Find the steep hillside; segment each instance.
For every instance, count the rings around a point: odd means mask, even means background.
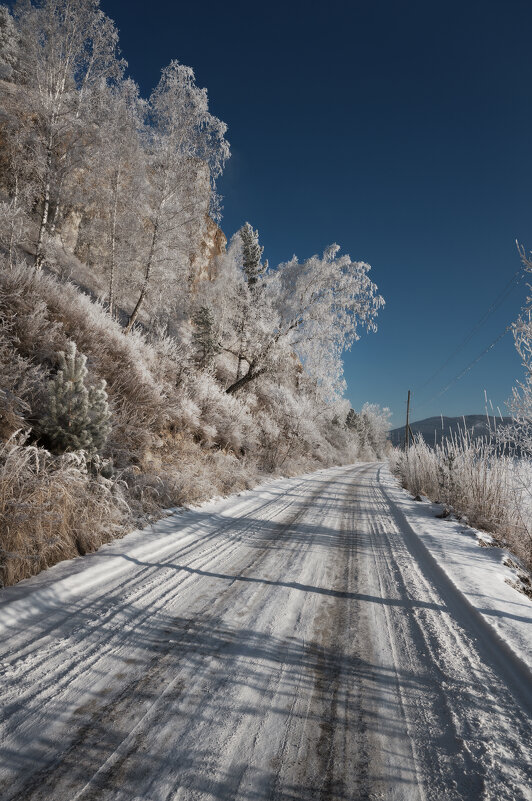
[[[220,226],[221,206],[216,184],[230,155],[225,124],[210,112],[206,90],[198,86],[192,69],[172,59],[148,99],[142,98],[118,52],[118,31],[93,0],[64,5],[60,0],[0,5],[0,547],[0,584],[11,584],[59,560],[90,551],[134,525],[161,515],[164,509],[251,486],[263,475],[294,474],[384,453],[386,414],[368,405],[357,415],[344,397],[342,354],[365,332],[376,331],[376,318],[383,303],[365,262],[354,261],[335,244],[301,261],[295,257],[270,269],[256,230],[247,222],[228,241]]]

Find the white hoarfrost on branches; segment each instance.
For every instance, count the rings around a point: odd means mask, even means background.
[[[135,282],[145,250],[145,235],[143,199],[146,191],[146,161],[143,143],[147,103],[140,98],[137,85],[130,78],[122,81],[101,86],[93,102],[93,110],[98,123],[93,139],[93,146],[86,154],[85,169],[77,175],[84,192],[84,202],[82,207],[73,208],[62,233],[62,241],[68,247],[68,236],[75,235],[79,253],[83,251],[85,242],[89,266],[107,270],[107,299],[110,315],[114,314],[117,301],[121,301],[123,288]],[[79,219],[80,224],[77,230],[72,218]],[[83,234],[79,238],[79,227]]]
[[[144,276],[139,296],[128,322],[126,332],[130,330],[136,320],[150,283],[152,272],[159,271],[167,294],[169,281],[177,281],[180,291],[175,294],[182,297],[183,289],[191,280],[190,254],[199,250],[201,237],[204,233],[208,215],[215,219],[219,211],[215,185],[229,155],[229,145],[225,138],[226,125],[208,111],[207,91],[196,86],[193,70],[173,60],[163,71],[160,81],[150,99],[149,110],[151,124],[147,130],[147,166],[148,186],[146,210],[148,232]]]
[[[314,256],[303,262],[294,259],[258,275],[251,292],[246,276],[241,238],[235,237],[226,255],[219,259],[219,281],[216,289],[224,295],[225,320],[236,331],[233,340],[226,348],[245,364],[245,370],[226,389],[232,394],[265,373],[277,370],[280,362],[296,357],[306,372],[316,380],[330,397],[337,397],[342,391],[342,355],[359,337],[360,330],[376,330],[376,315],[384,302],[377,292],[377,287],[368,277],[369,265],[362,262],[352,262],[348,255],[338,256],[339,246],[335,245],[327,249],[322,257]]]
[[[117,57],[118,35],[114,24],[99,8],[98,0],[43,0],[38,5],[27,0],[18,0],[13,9],[20,33],[19,57],[15,69],[16,80],[24,89],[25,114],[36,120],[32,133],[32,143],[26,150],[27,156],[32,158],[39,185],[39,215],[35,248],[35,264],[40,267],[44,258],[44,237],[46,230],[55,224],[60,216],[68,181],[75,169],[82,166],[82,154],[91,131],[91,96],[103,82],[120,79],[124,65]]]
[[[353,262],[348,255],[339,256],[340,246],[334,244],[324,251],[323,257],[314,256],[301,263],[295,257],[289,262],[280,265],[275,277],[278,286],[276,303],[279,314],[279,332],[282,337],[286,337],[297,353],[306,369],[322,383],[332,388],[338,387],[343,372],[342,355],[359,337],[361,330],[376,331],[376,315],[384,303],[383,298],[377,294],[377,287],[368,277],[369,265],[363,262]]]
[[[382,454],[382,428],[367,409],[360,418],[374,423],[358,430],[348,424],[349,403],[343,397],[342,356],[363,331],[372,331],[383,302],[369,276],[369,266],[341,254],[335,244],[322,255],[269,267],[256,229],[246,221],[229,242],[219,227],[221,204],[216,188],[229,154],[225,124],[210,112],[206,90],[197,86],[193,70],[173,59],[148,100],[141,98],[135,81],[125,77],[114,23],[101,11],[98,0],[16,0],[12,12],[0,5],[0,402],[0,444],[20,435],[13,455],[0,470],[0,490],[14,516],[68,484],[70,473],[62,468],[79,457],[90,471],[73,479],[75,504],[84,493],[90,510],[105,487],[105,514],[120,527],[132,518],[159,514],[161,509],[254,485],[265,472],[292,474]],[[62,523],[46,518],[36,547],[43,557],[33,558],[30,527],[22,525],[4,571],[10,583],[69,554],[97,547],[107,536],[103,528],[80,543],[73,504],[64,493]],[[14,464],[24,464],[24,479],[11,497]],[[66,545],[51,552],[45,544],[57,535]],[[32,555],[17,562],[25,550]]]
[[[359,413],[352,409],[347,413],[346,426],[357,434],[361,453],[371,459],[373,455],[382,458],[390,447],[388,436],[390,418],[391,414],[388,408],[382,408],[376,404],[365,403]]]

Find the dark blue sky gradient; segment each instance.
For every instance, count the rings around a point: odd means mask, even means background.
[[[266,256],[273,265],[295,254],[304,259],[335,241],[354,258],[367,261],[387,305],[380,315],[379,332],[364,337],[344,359],[349,398],[356,409],[366,400],[391,407],[396,425],[403,421],[407,389],[413,389],[413,418],[482,412],[485,393],[502,408],[522,370],[509,333],[465,377],[435,401],[424,404],[498,336],[517,315],[526,293],[522,282],[450,365],[422,391],[422,386],[473,327],[519,267],[515,238],[532,249],[531,141],[532,123],[532,5],[529,1],[437,2],[278,2],[172,3],[159,0],[102,0],[102,9],[117,22],[130,73],[146,96],[158,80],[160,71],[173,57],[194,68],[198,84],[208,88],[211,111],[228,123],[232,157],[219,187],[225,198],[222,228],[229,237],[246,219],[259,229]]]

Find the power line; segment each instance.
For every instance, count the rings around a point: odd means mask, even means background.
[[[524,270],[521,266],[511,278],[485,313],[477,322],[471,331],[449,356],[420,388],[422,390],[435,379],[434,378],[441,373],[444,369],[454,358],[466,346],[494,312],[496,311],[517,285],[524,274]]]
[[[429,399],[419,404],[420,407],[424,407],[444,394],[476,365],[481,358],[494,348],[497,343],[512,329],[512,325],[506,327],[504,331],[474,359],[442,389]]]

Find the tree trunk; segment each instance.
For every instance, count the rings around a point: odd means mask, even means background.
[[[241,373],[243,360],[244,338],[244,334],[246,326],[245,314],[242,308],[238,325],[238,329],[239,343],[237,361],[237,368],[236,372],[235,383],[241,378]],[[236,293],[240,298],[241,304],[245,303],[243,296],[243,290],[239,288]]]
[[[113,317],[114,309],[114,286],[116,255],[116,227],[117,215],[118,193],[118,189],[120,170],[118,169],[115,175],[114,194],[114,199],[111,223],[111,243],[109,288],[109,312],[112,318]]]
[[[158,217],[154,223],[154,227],[144,279],[138,300],[125,328],[123,333],[128,334],[133,326],[136,320],[147,290],[151,273],[154,253],[158,229]]]
[[[240,389],[264,373],[265,371],[264,369],[260,369],[256,371],[253,370],[253,363],[249,368],[247,373],[245,374],[226,389],[226,394],[234,394]]]
[[[44,196],[43,208],[40,222],[35,255],[35,269],[41,270],[44,257],[42,251],[43,238],[48,219],[50,202],[51,173],[52,155],[52,131],[50,131],[47,148]]]
[[[243,318],[240,325],[240,335],[238,356],[236,377],[235,381],[239,380],[241,376],[241,371],[243,359],[243,344],[244,322]]]

